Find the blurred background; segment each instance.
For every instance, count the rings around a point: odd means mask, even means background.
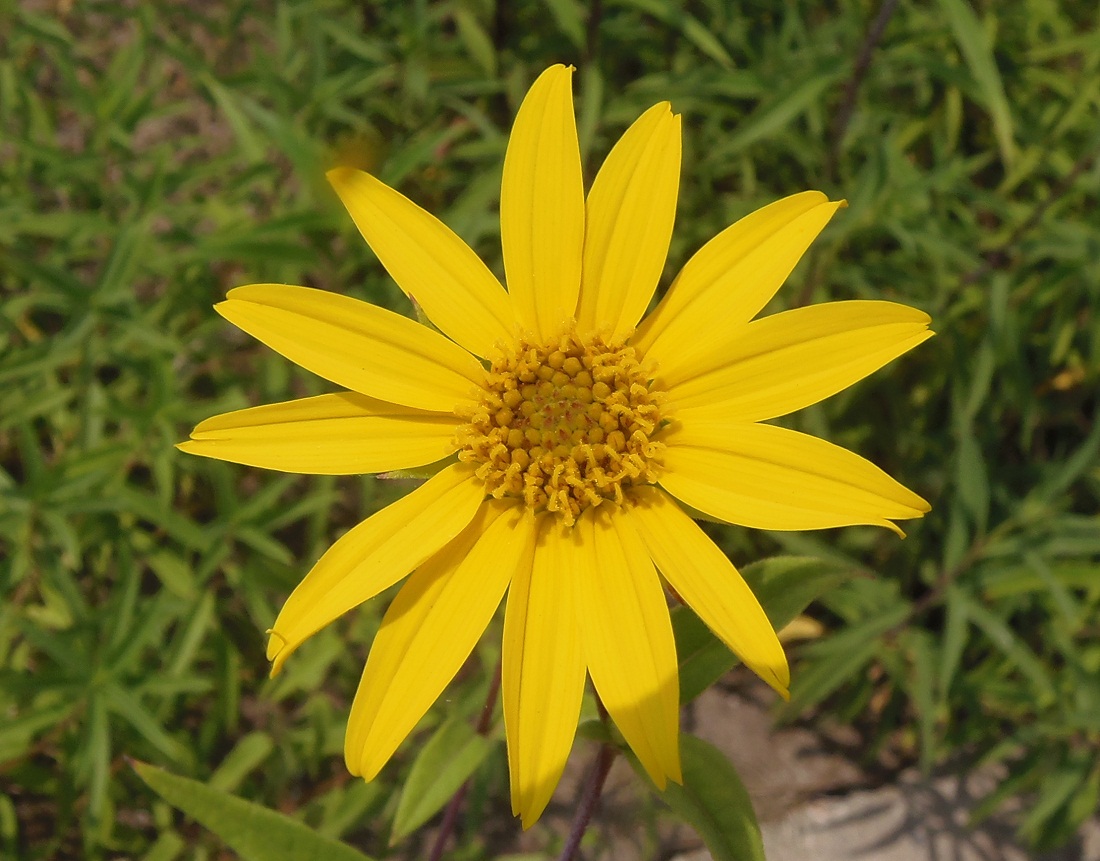
[[[156,798],[127,766],[127,756],[167,767],[299,817],[377,857],[417,857],[424,833],[402,834],[411,820],[393,822],[401,788],[423,740],[443,721],[477,715],[499,649],[498,629],[380,779],[370,785],[350,778],[342,765],[343,724],[384,600],[349,615],[309,642],[277,680],[267,681],[264,636],[281,602],[334,538],[409,484],[370,479],[290,477],[178,454],[173,447],[203,417],[237,408],[326,391],[325,384],[228,326],[211,308],[231,287],[262,280],[344,292],[411,313],[322,179],[335,163],[369,169],[452,226],[501,274],[497,206],[504,148],[513,115],[530,81],[550,63],[575,65],[578,128],[588,181],[622,129],[661,99],[682,113],[685,138],[678,221],[663,285],[707,238],[763,203],[811,187],[848,201],[768,309],[837,299],[885,298],[926,309],[939,337],[789,423],[864,454],[934,505],[925,520],[907,523],[908,539],[865,528],[783,535],[707,527],[737,565],[775,554],[820,557],[844,572],[843,582],[812,607],[790,647],[794,696],[759,706],[797,730],[828,741],[866,791],[904,774],[988,776],[969,802],[973,817],[1009,816],[1014,841],[1033,854],[1077,850],[1078,830],[1100,800],[1100,9],[1095,2],[928,0],[225,0],[222,3],[0,0],[0,858],[229,858],[216,840]],[[484,754],[460,823],[454,858],[497,857],[558,847],[554,813],[571,811],[567,786],[544,823],[523,837],[508,810],[503,748],[498,737]],[[619,810],[639,858],[670,858],[693,845],[691,833],[662,829],[652,800],[624,812],[610,801],[586,845],[592,858],[612,843],[606,810]],[[735,704],[759,693],[738,670],[720,683],[717,693]],[[691,725],[742,713],[690,710]],[[809,798],[793,796],[767,816],[781,818]],[[574,756],[583,768],[592,744],[578,740]]]

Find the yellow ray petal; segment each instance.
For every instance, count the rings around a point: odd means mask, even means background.
[[[637,488],[631,494],[637,504],[627,510],[649,554],[671,586],[719,638],[751,669],[785,698],[789,697],[789,669],[782,647],[772,626],[757,599],[731,562],[700,528],[667,494],[656,488]]]
[[[632,342],[669,373],[674,373],[678,363],[688,360],[696,351],[706,352],[721,330],[747,323],[769,302],[812,242],[844,202],[830,202],[820,192],[804,192],[776,202],[746,216],[711,240],[689,260],[658,307],[642,324]],[[693,348],[686,353],[680,348],[687,341]]]
[[[509,590],[504,626],[502,679],[504,714],[512,790],[513,813],[520,815],[525,829],[540,817],[561,777],[574,739],[586,677],[584,656],[575,617],[574,577],[577,551],[571,541],[571,531],[563,526],[559,517],[543,514],[532,562],[519,568]]]
[[[333,382],[372,397],[425,410],[452,411],[457,404],[470,401],[486,374],[476,358],[438,333],[400,315],[353,298],[321,290],[278,284],[255,284],[230,290],[227,300],[214,307],[223,317],[297,364]]]
[[[275,621],[268,644],[267,657],[273,661],[272,675],[277,674],[288,657],[303,641],[341,615],[395,583],[435,553],[470,523],[485,497],[482,483],[474,478],[472,469],[463,463],[442,470],[417,489],[368,518],[344,535],[325,553],[290,596]]]
[[[483,505],[478,516],[465,531],[413,573],[389,607],[372,646],[352,708],[345,745],[345,757],[350,771],[372,780],[462,666],[496,610],[515,571],[526,556],[534,534],[534,521],[520,505],[492,500]]]
[[[903,534],[890,520],[918,518],[930,509],[927,503],[870,462],[849,451],[818,438],[779,427],[728,421],[674,423],[668,434],[660,485],[686,504],[724,521],[753,528],[776,530],[803,530],[862,524],[883,526]]]
[[[574,316],[580,286],[582,251],[584,239],[584,192],[571,89],[572,68],[556,64],[540,74],[520,106],[509,140],[504,161],[500,209],[502,246],[508,288],[519,323],[543,338],[557,333],[562,323]]]
[[[690,416],[758,421],[784,415],[819,401],[841,391],[932,336],[928,314],[913,308],[885,301],[843,301],[810,306],[772,315],[723,333],[723,340],[713,349],[668,371],[662,365],[661,380],[677,410],[691,410]],[[687,412],[678,413],[685,423],[690,423]]]
[[[187,453],[263,468],[296,473],[336,475],[370,473],[421,466],[442,459],[458,448],[453,441],[459,420],[453,415],[439,414],[398,406],[352,392],[343,392],[238,410],[204,420],[191,432],[191,439],[176,446]]]
[[[681,782],[678,736],[678,673],[674,639],[663,588],[647,552],[629,519],[602,506],[586,510],[574,528],[574,540],[581,543],[574,556],[576,564],[577,614],[585,654],[593,684],[616,725],[656,785],[663,789],[668,778]]]
[[[507,295],[495,277],[466,243],[438,219],[399,193],[365,172],[348,168],[338,168],[328,172],[327,176],[364,238],[402,290],[417,302],[436,326],[463,347],[479,356],[488,356],[497,342],[511,338],[513,331],[513,314]]]
[[[675,218],[681,159],[680,117],[671,113],[668,101],[651,107],[628,129],[612,149],[595,180],[587,199],[582,283],[577,315],[580,330],[594,330],[611,327],[613,337],[624,337],[632,331],[648,305],[664,267]]]

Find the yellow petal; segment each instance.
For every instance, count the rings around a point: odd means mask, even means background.
[[[721,334],[723,339],[712,350],[667,371],[663,365],[659,376],[677,410],[690,410],[691,419],[720,417],[745,421],[759,421],[784,415],[819,401],[841,391],[932,336],[928,314],[908,306],[882,301],[845,301],[808,306],[769,316]],[[685,423],[690,423],[687,412],[677,413]]]
[[[290,596],[280,612],[270,633],[267,656],[273,662],[272,675],[278,673],[286,659],[301,643],[333,620],[397,582],[462,531],[473,519],[484,498],[484,487],[466,464],[458,464],[442,470],[417,489],[368,518],[348,532],[329,548]]]
[[[365,172],[348,168],[338,168],[329,172],[327,176],[364,238],[401,289],[421,306],[428,317],[442,331],[470,352],[483,357],[490,354],[497,342],[510,339],[513,333],[513,313],[506,293],[485,265],[466,243],[438,219],[399,193]]]
[[[502,245],[507,284],[519,323],[526,329],[545,338],[557,333],[563,322],[574,317],[580,285],[582,253],[584,238],[584,192],[571,89],[572,68],[556,64],[540,74],[520,106],[509,141],[504,162],[500,208]]]
[[[453,415],[439,414],[398,406],[352,392],[343,392],[249,408],[215,416],[200,423],[191,434],[191,440],[176,445],[178,449],[192,454],[286,472],[329,475],[370,473],[421,466],[442,459],[458,448],[453,441],[459,420]]]
[[[785,698],[789,697],[789,669],[782,647],[772,626],[759,602],[732,563],[701,529],[667,494],[656,488],[637,488],[631,494],[636,503],[628,512],[651,557],[671,586],[713,632],[751,669]]]
[[[672,115],[668,101],[651,107],[627,130],[609,154],[595,180],[587,200],[581,294],[577,314],[580,330],[610,329],[613,337],[624,337],[632,331],[648,305],[663,270],[672,233],[676,207],[681,159],[680,117]]]
[[[491,500],[483,505],[478,515],[465,531],[413,573],[389,607],[374,642],[351,711],[344,755],[350,772],[372,780],[462,666],[496,610],[515,571],[526,556],[534,531],[534,522],[520,505]]]
[[[596,690],[613,720],[655,784],[663,789],[668,778],[681,782],[678,736],[678,673],[674,639],[663,588],[647,552],[630,520],[608,506],[587,509],[574,528],[574,540],[581,543],[576,553],[577,616],[590,675]]]
[[[721,520],[753,528],[776,530],[803,530],[863,524],[884,526],[902,534],[891,520],[921,517],[930,508],[927,503],[870,462],[845,449],[812,436],[773,426],[727,421],[675,423],[668,435],[660,484],[684,503]]]
[[[772,298],[812,242],[844,202],[830,202],[820,192],[804,192],[776,202],[746,216],[711,240],[689,260],[656,310],[642,324],[632,343],[657,362],[664,373],[675,373],[678,364],[691,358],[695,352],[707,352],[721,331],[750,321]]]
[[[544,811],[563,772],[574,739],[586,677],[585,662],[575,616],[574,576],[577,550],[571,541],[571,531],[563,526],[558,516],[541,515],[539,533],[532,561],[518,569],[509,589],[504,626],[502,683],[504,714],[512,791],[512,812],[521,816],[524,829],[530,827]]]
[[[321,290],[278,284],[256,284],[230,290],[227,300],[214,307],[226,319],[297,364],[333,382],[372,397],[425,410],[452,411],[456,405],[474,399],[474,388],[484,381],[484,370],[473,356],[438,333],[390,311],[353,298]]]

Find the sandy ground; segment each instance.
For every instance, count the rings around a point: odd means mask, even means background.
[[[1100,861],[1100,818],[1086,825],[1075,843],[1046,855],[1028,852],[1013,838],[1012,809],[1000,812],[975,829],[968,828],[968,815],[979,799],[996,785],[997,776],[989,773],[924,777],[917,770],[904,770],[885,782],[872,780],[835,744],[804,728],[775,729],[769,711],[773,695],[761,684],[736,693],[713,688],[698,699],[690,719],[694,732],[724,751],[737,767],[752,796],[760,820],[768,861]],[[709,861],[710,855],[687,826],[658,824],[653,807],[627,763],[618,760],[611,773],[599,808],[581,851],[586,861]],[[566,831],[576,795],[591,758],[592,745],[578,745],[545,822],[561,835]],[[521,849],[546,851],[546,833],[537,828],[521,837]]]

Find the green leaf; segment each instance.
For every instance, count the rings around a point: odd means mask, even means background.
[[[143,781],[166,801],[190,816],[218,836],[245,861],[370,861],[369,857],[338,841],[320,836],[303,823],[277,812],[208,786],[198,781],[178,776],[145,763],[134,762],[133,767]]]
[[[237,788],[252,771],[261,765],[274,748],[274,742],[269,734],[257,731],[244,736],[226,756],[208,781],[208,788],[229,792]]]
[[[13,761],[25,754],[37,735],[48,727],[61,725],[75,708],[75,703],[68,701],[55,705],[39,709],[17,718],[7,720],[5,724],[0,730],[0,762]]]
[[[1033,683],[1039,705],[1052,703],[1056,698],[1055,689],[1049,670],[1034,652],[1011,628],[1007,622],[968,596],[964,598],[960,596],[968,617],[1004,655],[1013,664]]]
[[[762,605],[775,629],[782,628],[805,610],[808,605],[826,592],[861,574],[859,570],[836,562],[809,557],[777,556],[751,563],[742,570],[742,575]]]
[[[786,90],[779,99],[764,103],[740,124],[737,132],[708,155],[713,160],[724,160],[742,151],[757,141],[770,137],[783,130],[793,119],[821,102],[823,93],[843,75],[841,68],[827,68],[818,70],[804,81]]]
[[[1083,442],[1072,455],[1056,465],[1042,482],[1028,497],[1028,501],[1034,500],[1038,503],[1047,503],[1058,498],[1089,469],[1095,465],[1100,454],[1100,422],[1095,414],[1085,418],[1091,425],[1091,430]]]
[[[1089,776],[1092,765],[1091,757],[1081,756],[1070,762],[1062,764],[1051,774],[1044,776],[1038,791],[1038,799],[1020,825],[1020,833],[1037,843],[1043,842],[1045,832],[1051,831],[1050,823],[1064,807],[1068,806],[1082,789]]]
[[[977,535],[985,533],[989,513],[990,493],[988,470],[980,446],[973,436],[968,433],[959,440],[959,444],[956,465],[956,485],[959,499],[969,517]]]
[[[965,0],[938,0],[965,61],[968,65],[991,117],[1002,161],[1007,168],[1015,161],[1016,154],[1012,116],[999,72],[994,59],[992,47],[986,33],[973,9]]]
[[[209,74],[203,73],[200,77],[200,82],[207,90],[221,112],[236,138],[241,151],[248,162],[255,163],[261,162],[268,147],[252,121],[241,108],[240,103],[246,97],[222,85]]]
[[[119,685],[113,684],[105,688],[105,699],[110,711],[125,720],[147,741],[175,763],[188,763],[192,758],[192,752],[188,747],[171,736],[156,718],[141,702],[134,692]]]
[[[161,833],[142,861],[175,861],[187,847],[186,842],[175,831],[167,831]]]
[[[440,810],[484,761],[495,742],[475,732],[468,722],[456,716],[443,723],[420,751],[413,763],[401,794],[394,821],[392,840],[397,841],[413,832]]]
[[[774,628],[780,629],[801,613],[817,597],[847,580],[857,573],[854,569],[832,562],[806,557],[780,556],[758,561],[746,567],[741,573],[762,605]],[[688,607],[678,607],[671,613],[679,660],[681,703],[690,702],[738,663],[738,659],[715,637]]]
[[[871,618],[833,634],[826,640],[813,644],[812,659],[794,678],[791,691],[791,698],[783,712],[789,716],[822,701],[874,659],[879,647],[878,637],[905,621],[909,612],[909,605],[899,605],[888,610],[884,609]]]
[[[721,751],[708,743],[691,735],[681,734],[681,749],[683,784],[679,785],[670,781],[664,791],[657,790],[649,780],[645,781],[661,799],[699,834],[715,861],[765,861],[764,850],[760,830],[749,795],[736,770]],[[634,756],[630,754],[629,759],[639,774],[646,774]]]
[[[906,630],[902,638],[909,654],[912,675],[911,682],[911,694],[916,714],[920,737],[920,764],[923,771],[928,773],[935,761],[936,741],[935,673],[936,657],[935,642],[928,632],[915,628]]]
[[[726,49],[710,30],[697,19],[688,14],[677,4],[668,3],[661,0],[623,0],[623,5],[632,6],[656,18],[668,26],[679,29],[683,37],[694,45],[701,52],[726,69],[733,69],[735,64]]]
[[[546,5],[561,32],[565,35],[574,48],[579,50],[583,49],[585,41],[585,24],[583,6],[576,0],[546,0]]]
[[[459,35],[469,55],[477,64],[485,74],[491,77],[496,75],[497,67],[497,57],[492,40],[481,24],[472,10],[464,5],[460,5],[453,11]]]
[[[943,646],[941,651],[938,675],[938,693],[941,698],[946,699],[966,645],[968,634],[968,623],[966,612],[965,595],[955,587],[948,587],[945,599],[945,618],[943,638]]]

